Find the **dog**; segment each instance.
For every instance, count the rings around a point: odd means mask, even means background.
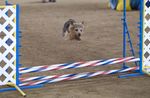
[[[68,40],[66,39],[72,40],[76,40],[80,41],[81,40],[81,36],[84,32],[84,22],[77,22],[73,19],[70,19],[64,23],[63,32],[62,34],[65,39]]]

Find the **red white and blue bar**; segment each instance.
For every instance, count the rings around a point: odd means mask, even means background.
[[[53,83],[61,81],[72,80],[74,80],[84,78],[88,78],[97,76],[102,75],[108,75],[118,73],[120,73],[132,71],[139,70],[139,67],[129,67],[131,68],[122,69],[118,69],[106,71],[89,72],[79,73],[71,74],[59,75],[45,76],[41,76],[26,78],[20,78],[20,82],[23,82],[19,85],[22,86],[30,86],[43,84],[48,83]]]
[[[58,70],[69,69],[73,69],[87,67],[103,66],[108,65],[123,63],[128,62],[136,62],[140,60],[139,58],[129,57],[125,57],[127,58],[117,58],[102,60],[98,60],[83,62],[68,63],[60,64],[50,65],[38,66],[34,67],[22,68],[19,69],[19,73],[22,74],[36,72],[40,72],[51,71]]]

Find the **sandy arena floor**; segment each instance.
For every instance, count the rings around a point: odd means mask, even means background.
[[[20,19],[22,35],[22,46],[21,53],[22,55],[21,62],[24,66],[28,66],[47,65],[74,61],[103,59],[106,58],[122,57],[122,20],[121,22],[122,13],[120,12],[114,11],[107,8],[107,0],[57,0],[57,3],[41,3],[40,0],[11,0],[14,4],[18,3],[21,7],[21,19]],[[37,89],[23,90],[28,94],[27,98],[150,98],[150,85],[149,87],[150,79],[148,76],[138,77],[134,78],[122,79],[117,78],[118,75],[113,75],[111,76],[106,76],[91,78],[89,79],[79,80],[49,84],[42,88]],[[64,22],[70,18],[85,22],[85,33],[82,37],[82,41],[64,41],[61,35],[62,29]],[[137,36],[138,32],[137,26],[138,18],[138,11],[127,12],[128,16],[128,23],[132,39],[133,37],[133,43],[137,54],[138,50],[136,44],[138,44],[138,40]],[[43,73],[40,73],[40,75],[47,74],[45,75],[50,75],[58,73],[69,73],[80,72],[104,70],[105,69],[109,70],[115,68],[121,68],[117,66],[113,66],[90,68],[84,68],[75,70],[59,71]],[[13,91],[9,92],[0,93],[0,98],[23,98],[17,91]],[[0,1],[0,5],[4,2]]]

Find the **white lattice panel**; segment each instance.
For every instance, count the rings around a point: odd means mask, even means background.
[[[13,6],[0,6],[0,85],[5,85],[10,82],[16,84],[16,7],[15,5]]]
[[[142,63],[143,71],[150,75],[150,0],[144,0],[144,8],[143,13],[144,11],[144,16],[143,23],[144,21],[143,26],[143,50],[142,55],[143,59]]]

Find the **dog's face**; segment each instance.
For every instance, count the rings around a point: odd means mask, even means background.
[[[84,23],[83,22],[81,23],[73,23],[73,31],[75,34],[76,39],[80,40],[80,36],[84,33]]]

